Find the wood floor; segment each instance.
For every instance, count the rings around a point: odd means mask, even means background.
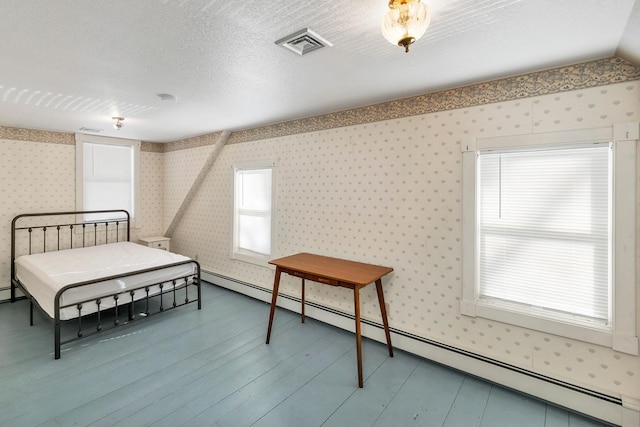
[[[52,324],[38,312],[33,328],[28,325],[28,301],[0,304],[0,425],[19,426],[183,426],[334,426],[338,427],[377,426],[519,426],[599,426],[603,424],[534,399],[449,369],[396,349],[394,358],[389,358],[385,345],[365,339],[363,343],[365,384],[363,389],[357,389],[355,342],[353,334],[310,319],[301,325],[298,315],[281,309],[277,311],[270,345],[264,345],[269,305],[209,284],[203,284],[203,310],[190,305],[141,322],[65,346],[60,361],[53,358]]]

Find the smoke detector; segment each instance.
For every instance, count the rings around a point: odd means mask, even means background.
[[[177,100],[176,96],[166,93],[161,93],[157,95],[161,101],[172,101],[172,102]]]
[[[333,44],[324,38],[308,28],[305,28],[294,33],[284,37],[274,43],[288,49],[299,55],[304,55],[327,46],[333,46]]]

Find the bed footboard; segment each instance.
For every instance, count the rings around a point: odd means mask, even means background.
[[[199,263],[193,259],[168,265],[140,270],[126,274],[112,276],[95,281],[82,282],[66,286],[57,293],[55,300],[55,312],[54,325],[55,331],[54,345],[55,359],[59,359],[61,355],[61,346],[114,328],[130,324],[136,321],[192,303],[197,303],[197,308],[201,310],[201,275]],[[174,278],[169,281],[159,282],[126,289],[124,291],[92,298],[66,305],[61,304],[64,294],[72,289],[97,283],[104,281],[144,274],[150,272],[189,264],[193,265],[194,273]],[[74,335],[62,338],[62,323],[77,322]],[[69,308],[74,308],[79,312],[75,320],[61,321],[61,311]],[[88,315],[81,314],[87,305],[93,305],[92,314]]]

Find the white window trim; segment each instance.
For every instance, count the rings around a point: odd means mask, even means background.
[[[621,352],[638,355],[639,349],[636,327],[636,146],[640,136],[640,125],[636,123],[615,124],[611,127],[572,131],[490,138],[472,138],[462,144],[463,158],[463,255],[462,296],[459,309],[463,315],[485,318],[608,347]],[[480,301],[478,297],[479,282],[478,255],[478,227],[476,211],[477,177],[477,154],[478,150],[568,145],[586,141],[612,141],[614,146],[613,173],[613,294],[612,298],[613,310],[612,331],[607,331],[528,315],[491,306]]]
[[[134,206],[134,211],[131,215],[130,222],[131,226],[139,229],[142,225],[140,198],[140,153],[141,141],[82,134],[75,134],[76,148],[76,211],[83,211],[83,192],[84,188],[83,171],[83,142],[134,147],[134,175],[133,173],[134,198],[133,202]]]
[[[250,161],[234,163],[232,166],[232,185],[233,191],[231,211],[231,222],[232,226],[231,235],[231,239],[230,258],[236,260],[271,268],[274,268],[268,261],[275,258],[274,253],[274,248],[276,248],[276,235],[275,231],[277,207],[276,206],[276,176],[275,172],[276,166],[276,161],[272,159]],[[271,248],[271,254],[267,256],[236,250],[237,232],[237,227],[235,213],[236,208],[235,206],[236,202],[235,177],[237,171],[241,170],[264,169],[272,169],[271,198],[271,240],[270,244]]]

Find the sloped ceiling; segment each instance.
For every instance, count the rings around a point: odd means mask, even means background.
[[[289,1],[155,0],[121,0],[99,1],[73,0],[1,0],[0,5],[0,126],[90,133],[159,142],[166,142],[223,130],[238,130],[361,106],[507,76],[616,55],[640,65],[640,0],[424,0],[432,12],[432,23],[425,36],[414,44],[409,53],[383,39],[379,24],[387,7],[387,0],[293,2]],[[280,38],[307,26],[334,44],[301,57],[273,43]],[[124,116],[124,127],[119,131],[113,130],[111,116]],[[176,101],[161,101],[159,94],[172,94]]]

